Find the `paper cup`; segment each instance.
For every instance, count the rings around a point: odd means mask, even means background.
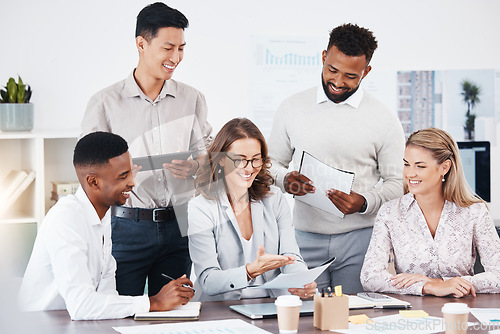
[[[467,304],[463,303],[445,303],[442,308],[443,317],[445,322],[445,334],[464,334],[467,332],[468,324],[468,317],[470,310]]]
[[[288,334],[297,333],[298,329],[299,317],[300,313],[300,309],[302,302],[298,296],[292,295],[284,295],[278,297],[275,302],[277,310],[278,323],[279,329],[280,334]]]

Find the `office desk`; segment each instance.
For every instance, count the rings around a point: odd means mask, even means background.
[[[34,333],[49,333],[53,334],[66,333],[74,334],[105,333],[118,333],[111,328],[117,326],[124,326],[154,324],[163,323],[159,321],[135,321],[131,318],[112,320],[88,321],[71,321],[67,311],[27,312],[24,317],[25,322],[34,325]],[[431,315],[442,317],[441,308],[444,303],[451,302],[465,302],[472,308],[500,308],[500,295],[479,294],[475,299],[469,296],[461,299],[449,298],[442,298],[429,296],[421,297],[416,296],[394,295],[393,296],[411,303],[414,310],[423,309]],[[278,333],[278,325],[276,319],[251,320],[229,309],[229,305],[240,303],[252,303],[273,302],[275,299],[259,299],[238,301],[204,302],[201,309],[200,321],[228,319],[233,318],[241,319],[272,333]],[[370,317],[377,317],[399,313],[398,310],[363,309],[359,310],[351,310],[349,315],[366,314]],[[299,333],[320,333],[323,332],[313,327],[313,316],[300,317],[299,326]],[[476,330],[471,327],[467,333],[487,333],[488,329],[484,325],[482,329]],[[475,323],[475,319],[471,314],[468,320]]]

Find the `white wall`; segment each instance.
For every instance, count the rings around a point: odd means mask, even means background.
[[[500,68],[499,19],[500,1],[492,0],[465,1],[461,0],[423,0],[419,1],[387,0],[340,1],[328,0],[305,1],[291,0],[259,0],[249,1],[211,0],[173,0],[165,2],[185,13],[191,23],[186,32],[187,45],[183,62],[173,77],[192,85],[205,93],[209,106],[209,120],[217,131],[229,118],[248,115],[247,100],[248,76],[248,42],[250,34],[324,36],[326,46],[329,30],[342,23],[351,22],[370,28],[380,42],[372,63],[374,71],[399,70],[486,69]],[[35,128],[46,129],[78,128],[89,97],[98,90],[126,77],[138,62],[134,41],[135,19],[140,9],[154,0],[87,0],[3,1],[0,7],[0,30],[2,34],[0,45],[0,84],[6,83],[7,78],[18,74],[32,86],[36,113]],[[492,184],[493,188],[491,211],[496,219],[500,219],[500,179],[494,172],[500,159],[500,146],[493,142]]]

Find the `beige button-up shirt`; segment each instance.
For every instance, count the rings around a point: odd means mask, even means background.
[[[128,78],[98,92],[90,100],[82,122],[82,135],[96,131],[112,132],[121,136],[128,142],[130,152],[133,158],[185,151],[193,151],[193,158],[204,153],[209,142],[212,129],[207,120],[207,108],[205,99],[202,93],[189,86],[171,79],[166,81],[158,97],[153,101],[142,92],[131,73]],[[188,201],[194,194],[193,177],[183,180],[175,178],[165,169],[150,171],[139,171],[135,178],[136,184],[126,206],[133,207],[148,208],[165,207],[169,205],[179,205]]]

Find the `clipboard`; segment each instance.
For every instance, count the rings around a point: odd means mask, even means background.
[[[328,165],[313,156],[307,152],[303,151],[300,164],[299,172],[313,181],[313,184],[316,189],[315,193],[311,193],[301,196],[292,196],[297,200],[342,218],[345,216],[330,200],[326,195],[326,190],[334,188],[348,194],[350,194],[354,180],[355,174],[354,172],[345,171]]]
[[[179,152],[150,156],[138,157],[132,159],[132,163],[142,167],[139,172],[144,171],[152,170],[163,169],[163,163],[169,163],[173,160],[184,160],[188,159],[192,152],[190,151],[183,152]]]

